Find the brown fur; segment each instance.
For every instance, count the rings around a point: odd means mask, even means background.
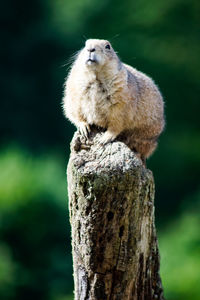
[[[128,65],[122,63],[108,41],[104,40],[91,40],[86,41],[85,47],[81,50],[73,65],[70,73],[66,81],[64,100],[63,98],[65,115],[79,128],[81,133],[87,136],[90,130],[90,125],[96,125],[106,129],[99,142],[102,144],[112,141],[118,137],[127,144],[130,148],[139,153],[143,160],[149,157],[155,149],[157,145],[157,140],[164,127],[164,106],[162,97],[157,87],[151,78],[140,72]]]

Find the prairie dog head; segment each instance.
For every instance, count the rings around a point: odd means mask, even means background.
[[[86,66],[89,70],[96,70],[101,69],[105,66],[114,68],[115,66],[118,68],[120,61],[117,55],[111,45],[109,41],[105,40],[95,39],[90,39],[85,42],[85,46],[81,51],[78,58],[79,62],[80,62]]]

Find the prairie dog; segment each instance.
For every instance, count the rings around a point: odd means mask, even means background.
[[[158,88],[150,77],[130,66],[121,62],[108,40],[90,39],[86,41],[85,46],[79,53],[66,80],[63,104],[65,115],[80,131],[87,138],[91,130],[90,125],[95,125],[106,129],[99,141],[100,144],[105,144],[112,141],[121,136],[123,141],[133,150],[139,154],[143,161],[151,155],[157,146],[157,140],[164,127],[164,105],[163,100]]]

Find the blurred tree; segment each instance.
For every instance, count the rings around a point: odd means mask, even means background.
[[[60,74],[55,70],[60,67],[64,52],[67,58],[68,53],[65,53],[66,48],[61,44],[59,32],[53,28],[52,24],[48,19],[48,10],[47,1],[18,1],[10,0],[6,2],[1,2],[0,16],[1,20],[1,40],[2,46],[0,50],[0,57],[1,69],[0,73],[1,79],[2,106],[0,118],[1,120],[1,141],[8,141],[14,139],[21,143],[32,147],[47,144],[54,144],[62,140],[63,126],[61,108],[61,102],[62,84],[64,76],[64,70],[60,69]]]

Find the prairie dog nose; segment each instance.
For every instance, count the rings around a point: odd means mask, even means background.
[[[90,51],[88,52],[95,52],[95,48],[90,48],[86,50]]]

